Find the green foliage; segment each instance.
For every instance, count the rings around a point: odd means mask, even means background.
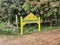
[[[57,25],[60,21],[59,22],[60,18],[60,0],[3,0],[5,1],[0,1],[0,20],[1,18],[4,22],[5,19],[5,23],[6,22],[14,24],[15,20],[15,15],[18,15],[18,20],[19,18],[18,22],[19,20],[18,24],[20,22],[19,19],[20,21],[20,16],[26,17],[25,16],[30,13],[34,13],[36,16],[40,16],[42,18],[40,19],[44,21],[42,22],[47,21],[48,21],[48,20],[53,22],[53,21],[58,23],[56,23]],[[2,27],[3,26],[0,26],[1,29]],[[4,28],[5,27],[3,27],[3,28]]]
[[[32,1],[31,0],[26,0],[26,2],[25,2],[23,0],[20,2],[20,0],[18,0],[16,1],[16,0],[11,0],[11,1],[8,1],[8,0],[5,1],[1,1],[0,5],[1,4],[3,10],[5,10],[5,12],[2,12],[5,13],[6,16],[7,16],[7,18],[12,18],[12,21],[15,16],[17,14],[17,15],[23,15],[24,18],[24,15],[28,14],[28,13],[33,12],[34,14],[39,15],[43,19],[43,18],[47,18],[48,19],[48,17],[51,19],[50,16],[53,15],[53,17],[55,18],[55,16],[57,16],[57,12],[58,12],[58,16],[60,14],[60,11],[57,10],[60,9],[60,8],[59,8],[60,6],[59,6],[59,3],[60,3],[59,1],[56,0],[54,1],[54,0],[40,0],[40,1],[39,0],[37,1],[37,0],[32,0]],[[33,2],[35,2],[33,3]],[[12,16],[14,16],[12,17]],[[39,1],[39,2],[38,1]],[[1,8],[0,8],[1,9]]]
[[[12,35],[10,34],[14,35],[18,34],[19,30],[18,31],[16,27],[16,30],[12,29],[6,27],[7,22],[4,22],[0,20],[0,34],[5,35]]]

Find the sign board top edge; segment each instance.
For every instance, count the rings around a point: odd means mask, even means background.
[[[24,19],[25,20],[38,20],[38,18],[32,13],[28,14]]]

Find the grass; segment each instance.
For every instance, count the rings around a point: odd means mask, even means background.
[[[50,26],[52,27],[48,26],[42,26],[41,28],[41,32],[49,30],[51,30],[55,29],[60,28],[60,26]]]
[[[23,30],[24,30],[24,34],[27,34],[34,33],[38,32],[38,26],[37,25],[33,26],[29,25],[31,26],[25,26]],[[49,30],[52,30],[60,27],[60,26],[50,26],[52,27],[48,26],[41,26],[41,32]]]
[[[38,32],[38,26],[34,24],[32,25],[28,24],[30,25],[25,25],[23,31],[24,29],[24,34],[29,34]],[[4,22],[6,23],[0,21],[0,35],[14,35],[12,32],[12,30],[4,28],[6,27],[4,26],[8,23]],[[60,27],[60,26],[51,26],[53,27],[45,26],[41,26],[41,32],[49,30],[55,29],[59,27]],[[20,34],[20,33],[19,32],[19,34]]]
[[[4,22],[0,21],[0,35],[15,35],[12,33],[12,29],[8,29],[6,28],[7,22]]]

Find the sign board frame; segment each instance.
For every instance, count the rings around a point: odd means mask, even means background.
[[[31,14],[27,14],[29,15],[27,16],[23,19],[23,17],[20,17],[20,29],[21,35],[22,35],[24,31],[23,30],[23,26],[26,24],[33,23],[37,23],[38,25],[38,30],[40,33],[40,26],[41,28],[40,24],[41,22],[40,21],[40,17],[37,18],[36,15],[35,17],[33,13],[29,13]],[[30,16],[31,16],[31,17],[30,18]],[[34,17],[34,18],[33,19],[33,17]],[[29,23],[29,21],[30,21],[30,22]]]

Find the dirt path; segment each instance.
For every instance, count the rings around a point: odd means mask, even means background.
[[[28,35],[20,36],[13,38],[15,37],[10,38],[6,37],[0,38],[0,45],[60,45],[60,29],[54,29],[56,30],[45,31],[47,32],[37,33]]]

